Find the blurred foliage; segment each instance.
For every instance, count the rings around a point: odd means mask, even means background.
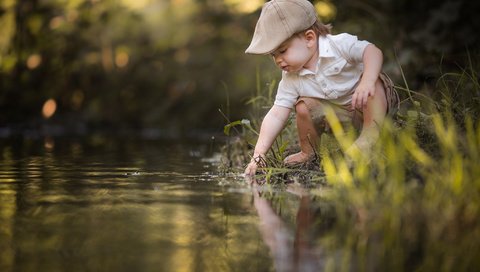
[[[121,1],[92,1],[88,0],[68,1],[38,1],[3,2],[1,19],[11,37],[1,39],[0,71],[1,89],[0,104],[4,114],[0,118],[0,124],[27,127],[45,123],[41,118],[42,103],[53,97],[57,104],[57,112],[48,122],[62,124],[81,131],[87,126],[107,128],[130,127],[174,127],[178,129],[222,124],[223,120],[216,110],[226,104],[226,91],[223,85],[235,86],[235,91],[229,94],[231,101],[241,101],[252,81],[243,71],[254,70],[257,62],[242,61],[245,42],[249,39],[251,27],[241,27],[248,22],[254,22],[253,16],[234,13],[226,3],[215,1],[150,1],[142,8],[123,5]],[[240,19],[245,21],[241,24],[236,23]]]
[[[0,106],[3,113],[0,117],[0,128],[37,129],[54,124],[74,132],[84,132],[91,128],[116,129],[167,128],[186,131],[196,128],[216,128],[220,131],[225,119],[217,112],[220,107],[232,120],[244,115],[247,100],[255,93],[257,82],[256,73],[261,70],[259,82],[267,82],[279,78],[280,74],[268,57],[247,56],[243,53],[251,38],[262,1],[210,0],[27,0],[5,0],[0,3],[0,23],[2,27],[0,38]],[[349,32],[379,45],[385,52],[385,68],[397,81],[401,79],[396,60],[404,67],[406,78],[413,89],[435,89],[432,80],[438,72],[441,58],[444,65],[457,66],[457,60],[469,50],[477,55],[479,37],[475,32],[480,23],[474,19],[480,4],[476,1],[413,1],[374,0],[313,1],[322,19],[334,25],[334,32]],[[47,101],[55,102],[54,114],[48,119],[41,116]]]
[[[327,183],[334,189],[326,196],[321,189],[315,191],[335,203],[337,218],[337,226],[327,236],[322,238],[329,252],[342,252],[342,256],[329,257],[327,264],[333,267],[351,268],[357,266],[362,270],[401,271],[434,271],[445,270],[468,271],[475,270],[479,263],[479,247],[477,242],[480,232],[478,221],[480,184],[478,163],[480,136],[478,117],[466,113],[461,123],[456,122],[451,109],[445,108],[442,111],[419,117],[400,129],[387,122],[376,150],[367,158],[360,155],[354,158],[354,167],[349,167],[343,156],[330,152],[325,155],[322,163]],[[343,151],[350,141],[340,133],[335,135]],[[420,129],[424,135],[418,135]],[[330,122],[338,123],[338,119]],[[428,142],[425,133],[429,135]]]
[[[337,31],[355,33],[361,38],[366,39],[376,44],[383,50],[385,57],[384,69],[392,76],[397,83],[401,83],[401,71],[397,68],[398,64],[402,66],[407,80],[412,89],[433,88],[436,80],[440,74],[440,66],[448,68],[466,67],[468,65],[464,61],[468,51],[475,55],[479,54],[480,44],[476,29],[480,29],[480,22],[474,18],[480,10],[480,3],[475,1],[457,0],[429,0],[423,1],[401,0],[397,1],[389,0],[357,1],[339,0],[334,2],[339,11],[334,22]]]

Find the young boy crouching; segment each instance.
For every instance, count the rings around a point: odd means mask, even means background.
[[[379,129],[387,114],[398,106],[398,96],[390,79],[382,72],[383,54],[376,46],[366,41],[359,41],[356,36],[345,33],[337,35],[330,35],[331,26],[320,23],[312,4],[306,0],[272,0],[264,5],[250,45],[245,52],[251,54],[271,55],[275,63],[282,71],[282,78],[279,84],[274,104],[264,118],[252,158],[245,170],[246,176],[253,176],[264,160],[265,156],[275,139],[284,127],[292,109],[295,109],[299,141],[301,151],[285,158],[284,164],[298,164],[310,160],[314,155],[319,135],[324,129],[325,107],[333,108],[339,120],[352,122],[354,126],[361,127],[361,133],[351,148],[366,153],[378,139]]]

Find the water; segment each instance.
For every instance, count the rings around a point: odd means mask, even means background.
[[[211,143],[186,143],[133,140],[126,141],[94,140],[86,143],[79,140],[48,140],[42,141],[3,142],[1,146],[0,173],[0,271],[257,271],[288,270],[302,263],[301,271],[314,270],[321,262],[320,251],[308,236],[312,215],[308,198],[300,188],[267,193],[265,188],[253,189],[237,178],[220,176],[218,172],[218,154]]]

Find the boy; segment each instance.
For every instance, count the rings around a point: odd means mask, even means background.
[[[282,70],[282,79],[279,84],[274,104],[263,120],[253,156],[245,171],[247,178],[255,175],[258,167],[263,165],[265,155],[284,126],[292,109],[295,108],[299,141],[301,152],[285,157],[285,165],[299,164],[310,160],[315,154],[315,148],[321,132],[325,129],[324,112],[325,107],[332,107],[340,121],[352,121],[354,126],[362,128],[360,135],[350,149],[366,153],[378,138],[379,128],[389,110],[398,106],[398,97],[389,78],[381,72],[383,57],[382,52],[374,45],[366,41],[359,41],[356,36],[348,34],[330,35],[330,25],[321,24],[311,3],[306,0],[272,0],[264,5],[250,45],[245,52],[251,54],[270,54],[278,67]]]

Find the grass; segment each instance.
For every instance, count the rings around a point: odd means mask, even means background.
[[[329,201],[335,208],[336,225],[319,241],[327,252],[338,252],[327,257],[327,270],[348,270],[352,268],[362,271],[470,271],[480,267],[480,159],[480,87],[477,67],[469,54],[466,68],[459,68],[455,71],[442,72],[430,93],[412,91],[407,87],[397,86],[404,99],[401,111],[391,120],[386,121],[372,155],[367,158],[360,155],[354,158],[354,166],[350,168],[342,154],[355,138],[353,134],[344,131],[334,114],[329,114],[327,118],[333,131],[332,135],[323,135],[318,152],[321,158],[315,168],[306,169],[286,169],[281,162],[288,152],[289,146],[296,145],[294,122],[290,122],[275,143],[267,157],[269,167],[263,169],[263,178],[270,183],[283,183],[287,180],[298,180],[304,183],[319,184],[309,192],[322,201]],[[249,160],[259,127],[258,121],[244,120],[227,124],[225,133],[230,134],[232,127],[240,127],[229,145],[230,151],[224,158],[229,162],[228,170],[240,172]],[[272,102],[275,82],[270,82],[263,96],[258,85],[256,94],[250,101],[256,117],[264,115],[266,109]]]

